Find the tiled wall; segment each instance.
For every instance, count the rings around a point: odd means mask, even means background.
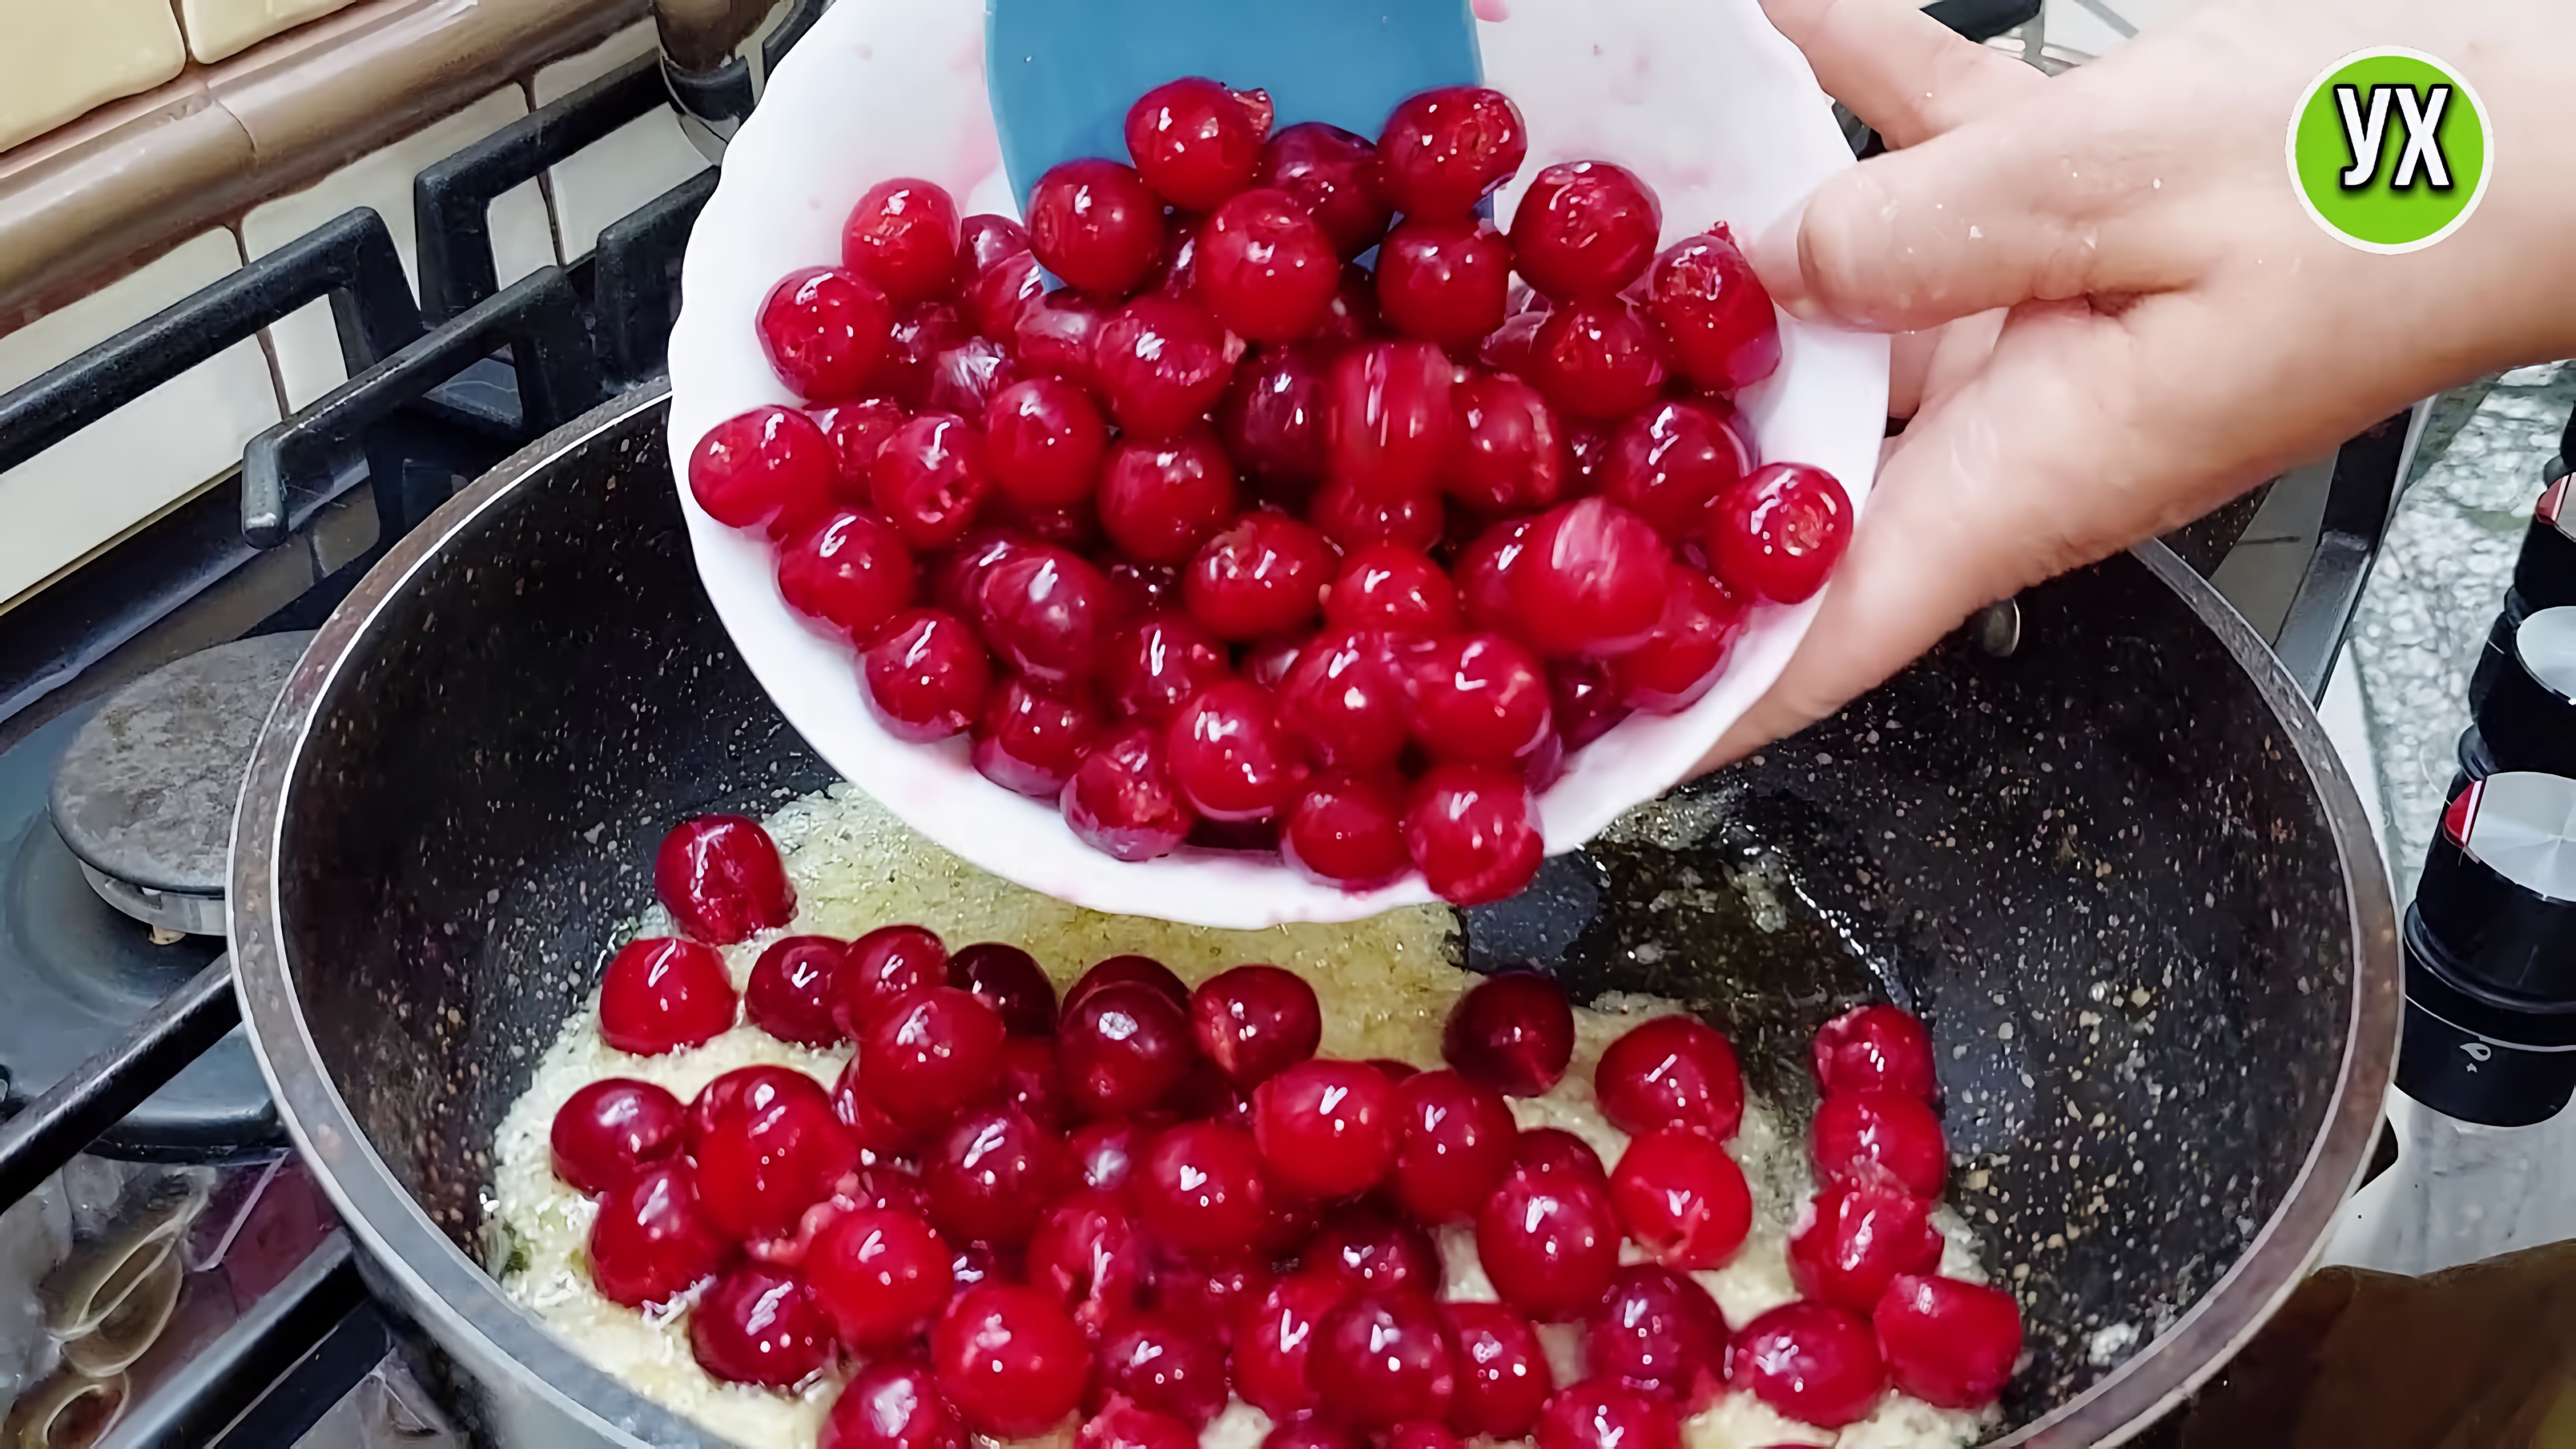
[[[345,379],[328,305],[318,303],[268,330],[261,342],[243,343],[0,478],[0,610],[225,475],[249,439]],[[649,21],[494,92],[301,190],[254,206],[234,227],[212,229],[103,289],[0,339],[0,392],[14,388],[353,207],[370,206],[383,216],[416,286],[412,193],[414,174],[542,105],[557,100],[655,47]],[[600,228],[686,179],[705,165],[667,110],[639,119],[493,204],[490,219],[500,279],[505,284],[546,265],[587,255]],[[307,15],[321,0],[179,0],[192,44],[248,34],[245,13]],[[8,34],[23,0],[0,0],[0,34]],[[81,7],[44,2],[30,10],[109,8],[123,0],[84,0]],[[165,22],[172,13],[168,0],[149,0]]]

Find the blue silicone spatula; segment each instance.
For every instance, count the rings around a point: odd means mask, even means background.
[[[1280,125],[1321,120],[1373,138],[1397,102],[1424,89],[1482,82],[1481,65],[1469,0],[988,0],[986,32],[988,85],[1008,180],[1023,209],[1034,181],[1055,164],[1084,156],[1128,159],[1122,128],[1128,109],[1146,90],[1183,76],[1206,76],[1238,88],[1268,90]]]

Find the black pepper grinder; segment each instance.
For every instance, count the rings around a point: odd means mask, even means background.
[[[2554,1118],[2576,1094],[2576,778],[2509,770],[2465,783],[2455,792],[2434,838],[2403,933],[2407,1003],[2397,1085],[2416,1101],[2459,1121],[2502,1127],[2528,1126]]]

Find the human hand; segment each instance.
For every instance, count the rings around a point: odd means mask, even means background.
[[[2576,9],[2559,0],[2221,0],[2056,80],[1952,34],[1902,0],[1762,0],[1774,23],[1805,52],[1822,85],[1898,148],[1838,176],[1751,250],[1777,302],[1800,316],[1896,334],[1890,412],[1911,421],[1888,445],[1866,512],[1810,632],[1782,677],[1705,760],[1714,767],[1823,717],[1901,668],[1984,604],[2183,524],[2440,388],[2493,369],[2576,351],[2576,144],[2560,113],[2560,58],[2576,53]],[[2303,212],[2284,165],[2284,134],[2313,78],[2350,51],[2393,43],[2436,54],[2474,85],[2487,113],[2491,179],[2478,211],[2449,239],[2400,257],[2363,253],[2330,237]]]

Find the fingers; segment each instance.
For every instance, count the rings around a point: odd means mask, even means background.
[[[2009,102],[2045,82],[2041,74],[2001,53],[1967,41],[1904,0],[1762,0],[1767,16],[1807,57],[1823,89],[1897,147],[1911,146]]]
[[[2136,191],[2148,190],[2151,180],[2107,153],[2118,145],[2110,135],[2072,133],[2051,124],[2050,107],[1972,124],[1910,149],[1873,158],[1828,180],[1803,208],[1759,238],[1749,257],[1777,302],[1802,317],[1881,331],[1921,330],[1989,309],[2098,294],[2157,291],[2183,283],[2198,264],[2197,253],[2164,222],[2142,223]]]
[[[1967,318],[1930,331],[1899,333],[1891,339],[1891,373],[1888,413],[1891,418],[1909,418],[1959,387],[1985,365],[2007,314],[1998,310]]]
[[[1987,603],[2128,544],[2135,498],[2099,484],[2103,447],[2115,445],[2122,428],[2093,405],[2094,387],[2117,381],[2118,365],[2083,367],[2088,355],[2112,352],[2126,344],[2095,318],[2044,319],[2046,336],[2008,338],[1996,361],[1911,424],[1882,469],[1856,536],[1800,649],[1775,685],[1726,735],[1703,763],[1715,768],[1824,717],[1895,673]]]

